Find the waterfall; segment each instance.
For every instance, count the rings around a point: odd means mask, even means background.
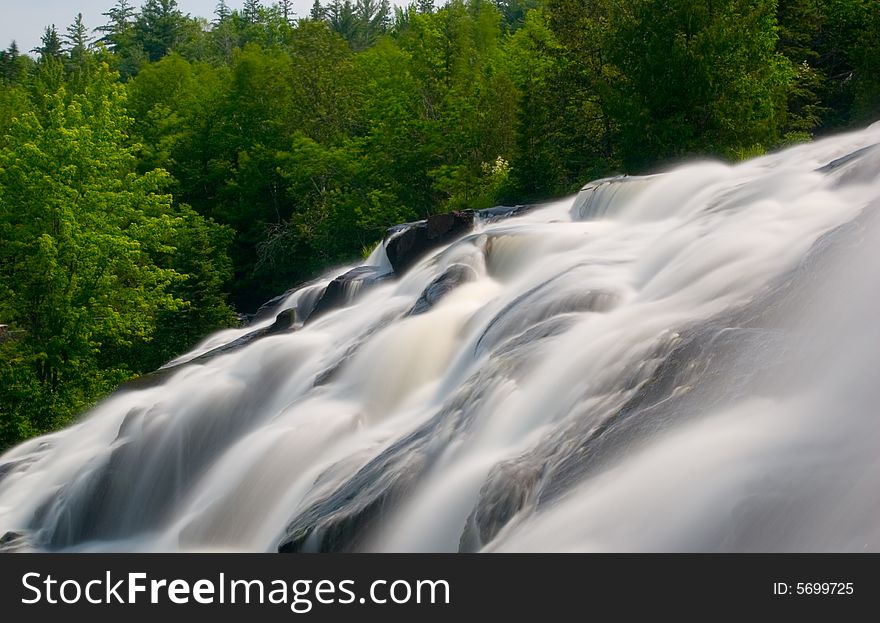
[[[538,206],[496,209],[396,228],[361,266],[342,267],[273,300],[245,327],[220,332],[150,376],[124,386],[65,430],[25,442],[0,456],[0,533],[5,543],[28,551],[880,551],[880,382],[880,293],[876,279],[880,264],[880,123],[865,129],[736,164],[697,161],[656,175],[599,180],[572,197]]]

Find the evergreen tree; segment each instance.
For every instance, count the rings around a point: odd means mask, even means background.
[[[215,8],[214,12],[215,18],[214,22],[213,22],[215,26],[223,23],[227,21],[231,16],[231,11],[228,6],[225,0],[220,0],[220,1]]]
[[[54,24],[45,28],[44,33],[41,38],[41,44],[32,51],[40,55],[40,61],[45,63],[50,60],[57,60],[61,59],[63,52],[63,48],[61,39]]]
[[[113,7],[103,14],[109,21],[95,30],[102,35],[98,41],[114,53],[115,66],[125,80],[136,73],[143,59],[143,52],[135,38],[135,23],[137,15],[135,8],[128,0],[118,0]]]
[[[292,0],[280,0],[277,4],[278,9],[282,17],[285,22],[290,22],[293,20],[294,14],[293,4]]]
[[[67,52],[71,62],[71,66],[75,68],[82,69],[85,65],[88,52],[92,39],[88,34],[88,30],[83,22],[82,12],[76,15],[74,23],[69,26],[65,38],[67,45]]]
[[[416,4],[415,4],[417,12],[420,14],[433,14],[435,11],[435,4],[434,0],[417,0]]]
[[[135,23],[135,39],[140,45],[149,61],[154,62],[171,52],[179,42],[181,38],[185,20],[184,15],[178,10],[176,0],[146,0]]]
[[[130,37],[136,13],[134,6],[127,0],[118,0],[114,6],[102,15],[109,19],[108,23],[97,28],[96,31],[104,34],[98,41],[108,47],[111,51],[118,52],[130,42]]]
[[[321,21],[325,19],[327,14],[327,10],[322,6],[320,0],[315,0],[310,11],[309,19],[313,21]]]
[[[332,30],[338,33],[352,45],[357,39],[359,30],[359,20],[356,11],[355,5],[349,0],[333,0],[326,8],[326,18]]]
[[[245,0],[243,5],[241,14],[244,21],[249,24],[258,24],[261,20],[261,14],[263,9],[260,0]]]
[[[7,83],[16,83],[25,74],[25,63],[28,59],[20,54],[17,43],[13,40],[7,50],[0,50],[0,78]]]
[[[374,43],[377,38],[387,30],[391,16],[391,10],[389,0],[356,0],[355,13],[358,22],[356,32],[355,45],[357,49],[365,49]]]

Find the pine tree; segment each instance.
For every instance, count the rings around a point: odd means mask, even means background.
[[[228,6],[225,0],[220,0],[216,7],[214,11],[215,16],[214,25],[217,25],[222,23],[229,19],[231,15],[231,11]]]
[[[103,14],[109,21],[95,30],[103,35],[98,41],[114,53],[117,60],[116,67],[122,78],[126,79],[137,73],[144,54],[135,39],[135,27],[137,12],[129,0],[119,0],[112,8]]]
[[[136,13],[135,7],[126,0],[118,0],[115,6],[106,12],[102,14],[109,19],[108,23],[97,28],[96,31],[104,34],[98,41],[104,44],[113,51],[123,45],[125,40],[131,31]]]
[[[356,0],[355,11],[357,22],[356,36],[353,46],[357,49],[364,49],[373,44],[380,35],[386,32],[391,13],[389,0]]]
[[[357,42],[359,27],[359,20],[355,7],[350,0],[333,0],[326,9],[326,16],[332,30],[338,33],[353,46]]]
[[[292,0],[280,0],[277,4],[279,10],[285,22],[289,22],[293,19],[294,15],[293,4]]]
[[[39,54],[41,62],[45,62],[51,59],[60,59],[63,51],[61,39],[54,24],[50,26],[45,27],[44,33],[41,38],[41,45],[31,51]]]
[[[135,24],[135,38],[145,52],[148,59],[153,62],[159,60],[173,50],[179,39],[185,18],[178,8],[176,0],[148,0],[143,6]]]
[[[252,24],[260,23],[259,22],[261,18],[262,6],[260,0],[245,0],[242,10],[242,16],[245,22]]]
[[[321,21],[325,19],[327,15],[327,10],[321,5],[320,0],[315,0],[310,11],[309,19],[313,21]]]
[[[21,72],[19,63],[21,57],[17,43],[13,40],[8,49],[4,51],[0,51],[0,75],[6,82],[15,82],[18,78]]]
[[[73,65],[80,68],[84,65],[89,47],[93,39],[88,36],[88,30],[84,25],[82,13],[78,13],[76,17],[74,23],[67,28],[67,33],[64,38],[67,44],[67,52]]]
[[[434,0],[417,0],[416,5],[417,12],[420,14],[433,14],[435,11],[435,5]]]

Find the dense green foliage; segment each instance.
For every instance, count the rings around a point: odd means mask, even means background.
[[[0,447],[63,424],[121,381],[158,366],[212,330],[235,323],[234,307],[243,312],[325,267],[354,258],[379,240],[388,225],[447,210],[537,200],[569,192],[592,178],[616,172],[637,172],[694,154],[734,159],[876,119],[880,113],[880,4],[872,0],[453,0],[441,8],[428,0],[393,9],[387,0],[316,1],[308,17],[294,21],[290,2],[245,1],[236,11],[220,1],[211,20],[182,14],[174,0],[146,0],[141,7],[118,0],[94,31],[78,15],[62,33],[50,25],[30,57],[12,44],[0,57],[0,324]]]

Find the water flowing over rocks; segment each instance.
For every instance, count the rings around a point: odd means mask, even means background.
[[[127,384],[69,428],[10,449],[0,462],[0,550],[87,551],[724,551],[880,551],[880,489],[877,367],[880,363],[880,300],[875,285],[880,246],[880,125],[735,165],[699,161],[659,175],[611,178],[587,184],[576,196],[545,204],[453,213],[395,227],[362,265],[337,268],[270,301],[243,327],[221,331],[139,383]]]

